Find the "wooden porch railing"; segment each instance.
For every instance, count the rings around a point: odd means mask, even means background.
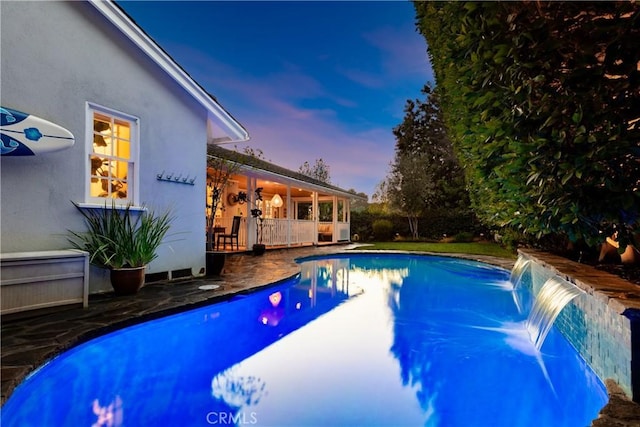
[[[318,224],[318,231],[322,230],[323,237],[319,238],[320,233],[316,234],[316,229],[314,221],[310,220],[276,219],[272,218],[266,218],[263,222],[263,230],[262,243],[268,246],[280,246],[306,244],[311,244],[318,241],[325,242],[335,241],[333,237],[335,232],[338,241],[348,241],[350,237],[350,224],[347,222],[338,222],[335,231],[332,222],[323,222]],[[255,219],[243,217],[240,228],[239,237],[239,246],[247,248],[247,222]],[[223,227],[228,233],[231,229],[233,218],[227,217],[216,219],[216,227]]]
[[[311,243],[315,242],[314,235],[314,222],[305,220],[275,219],[269,218],[264,220],[263,237],[263,243],[268,246]]]
[[[350,223],[348,222],[338,222],[337,225],[337,231],[338,241],[349,241],[350,239]]]

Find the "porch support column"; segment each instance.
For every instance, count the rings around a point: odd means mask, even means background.
[[[292,217],[292,213],[291,190],[291,186],[287,184],[286,200],[285,205],[286,209],[286,213],[285,217],[287,226],[286,228],[286,232],[287,246],[291,246],[292,234],[292,225],[293,223],[291,219]]]
[[[314,236],[313,241],[316,246],[318,243],[318,223],[319,219],[318,202],[318,192],[314,191],[312,194],[312,206],[314,230]]]
[[[257,226],[256,221],[251,214],[251,210],[255,207],[256,199],[255,191],[257,183],[256,178],[248,178],[247,181],[247,226],[246,230],[247,250],[257,243],[256,236]]]
[[[347,240],[351,243],[351,236],[350,215],[350,205],[351,199],[347,197],[347,198],[344,199],[344,220],[347,224],[348,228]]]
[[[332,242],[334,243],[338,241],[337,237],[338,227],[338,209],[337,196],[333,195],[335,196],[332,196]]]

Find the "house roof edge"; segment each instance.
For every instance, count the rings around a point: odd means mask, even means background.
[[[111,0],[86,0],[97,10],[157,64],[173,79],[187,91],[193,98],[210,112],[226,129],[236,142],[243,142],[250,139],[248,131],[203,88],[156,42],[115,2]]]
[[[239,167],[246,171],[255,171],[272,176],[276,176],[291,182],[301,183],[315,190],[320,190],[338,195],[346,196],[366,201],[366,198],[339,187],[332,184],[326,183],[267,161],[262,159],[232,150],[227,149],[215,144],[209,144],[207,150],[207,157],[215,157],[228,160],[241,166]]]

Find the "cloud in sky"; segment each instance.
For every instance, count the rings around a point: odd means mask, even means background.
[[[384,26],[364,35],[365,39],[378,48],[383,52],[383,66],[387,75],[392,77],[405,78],[412,74],[417,76],[434,75],[430,64],[427,58],[427,47],[423,38],[416,33],[413,37],[409,37],[407,33],[407,29],[403,27],[398,27]]]
[[[419,97],[422,86],[434,78],[427,59],[425,40],[415,31],[413,5],[409,2],[194,2],[190,3],[160,2],[125,2],[120,5],[250,132],[252,148],[262,150],[268,160],[295,171],[306,161],[312,163],[321,158],[329,165],[333,184],[372,195],[376,185],[385,177],[394,153],[393,127],[402,121],[405,100]]]

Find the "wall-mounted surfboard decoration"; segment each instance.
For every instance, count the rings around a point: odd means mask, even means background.
[[[71,147],[75,141],[73,134],[65,128],[39,117],[4,107],[0,107],[0,156],[28,156],[61,150]]]

